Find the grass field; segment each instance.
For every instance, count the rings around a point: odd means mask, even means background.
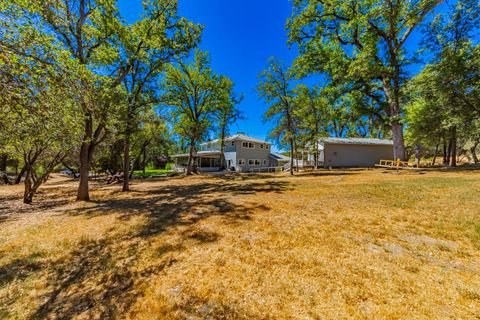
[[[142,319],[480,319],[480,171],[440,172],[403,172],[399,174],[377,170],[363,171],[323,171],[295,176],[272,175],[227,177],[179,177],[167,179],[134,181],[130,193],[119,193],[120,185],[92,184],[92,203],[74,203],[76,183],[58,177],[43,187],[33,206],[20,205],[21,186],[0,186],[0,319],[109,319],[113,318]]]
[[[168,169],[147,169],[146,171],[145,169],[145,174],[142,170],[134,171],[134,175],[142,178],[160,175],[166,174],[173,173],[173,171]]]

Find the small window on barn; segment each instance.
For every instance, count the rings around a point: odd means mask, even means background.
[[[248,162],[249,165],[254,165],[255,163],[256,162],[252,159],[249,159]]]
[[[260,165],[261,163],[259,159],[255,159],[255,165]]]
[[[267,144],[266,143],[265,148],[268,150],[269,149],[269,145]]]
[[[260,148],[263,149],[264,148],[264,144],[260,144]]]
[[[245,165],[246,162],[245,159],[239,159],[238,162],[239,165]]]

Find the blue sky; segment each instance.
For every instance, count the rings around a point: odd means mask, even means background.
[[[247,0],[237,1],[215,0],[179,0],[179,14],[194,22],[203,24],[205,27],[200,48],[209,52],[211,56],[212,66],[216,72],[230,77],[236,84],[236,91],[244,95],[244,99],[239,107],[247,119],[239,121],[230,128],[231,133],[242,132],[254,137],[262,139],[266,138],[271,125],[263,123],[262,116],[267,107],[259,98],[256,92],[257,76],[267,65],[268,58],[274,56],[278,57],[287,64],[291,63],[296,55],[296,51],[289,49],[286,42],[287,38],[285,28],[286,19],[291,15],[292,9],[289,0]],[[141,0],[119,0],[120,12],[128,22],[133,22],[138,18],[141,11]]]

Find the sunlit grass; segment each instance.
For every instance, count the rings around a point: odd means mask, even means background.
[[[134,171],[134,175],[142,178],[160,175],[169,174],[174,172],[170,169],[146,169],[144,173],[142,170],[140,170]]]
[[[73,203],[75,183],[64,181],[59,188],[52,184],[40,194],[38,201],[44,201],[52,197],[70,199],[61,205],[25,207],[13,199],[5,202],[10,211],[0,229],[0,318],[43,318],[218,319],[371,319],[452,318],[473,319],[480,314],[480,209],[478,205],[480,190],[480,172],[402,172],[370,171],[323,171],[290,177],[282,175],[239,176],[220,178],[202,176],[161,180],[134,181],[130,193],[120,193],[117,186],[93,185],[92,197],[96,202],[85,204]],[[13,198],[13,189],[1,187],[0,192]]]

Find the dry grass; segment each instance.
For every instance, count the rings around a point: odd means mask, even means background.
[[[20,187],[0,187],[0,318],[25,319],[100,319],[119,318],[142,319],[462,319],[480,319],[480,172],[431,172],[421,175],[416,172],[387,173],[379,170],[365,171],[324,171],[296,176],[244,176],[233,178],[198,177],[135,182],[129,194],[118,193],[119,186],[93,185],[93,202],[80,204],[73,202],[75,183],[57,178],[44,187],[33,207],[19,205]]]

